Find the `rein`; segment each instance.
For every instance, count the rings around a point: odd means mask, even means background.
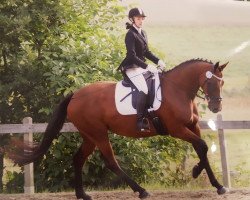
[[[198,94],[196,94],[197,97],[205,101],[206,99],[206,98]],[[204,91],[199,88],[198,92],[199,91],[203,94],[201,95],[205,94]]]

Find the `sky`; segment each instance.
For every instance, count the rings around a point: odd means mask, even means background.
[[[126,6],[131,5],[138,6],[142,8],[148,17],[147,18],[147,24],[160,25],[165,24],[184,25],[196,24],[203,25],[201,24],[210,25],[250,25],[250,2],[245,1],[225,0],[121,0],[122,4]]]

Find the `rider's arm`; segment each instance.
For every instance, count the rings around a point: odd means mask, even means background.
[[[147,48],[147,50],[144,55],[145,55],[145,57],[153,62],[153,63],[158,64],[158,63],[160,59],[157,57]]]
[[[151,52],[148,47],[148,43],[146,49],[146,50],[144,54],[146,58],[152,61],[153,63],[158,64],[158,63],[160,59]],[[147,42],[147,36],[145,31],[143,31],[144,36]]]

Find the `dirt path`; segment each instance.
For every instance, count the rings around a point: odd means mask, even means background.
[[[185,191],[173,191],[175,192],[167,191],[151,191],[151,197],[147,198],[149,200],[187,200],[250,200],[250,189],[246,189],[242,190],[231,190],[228,194],[221,196],[217,195],[215,191],[207,191],[209,190],[201,191],[191,191],[193,192]],[[33,200],[67,200],[76,199],[73,193],[45,193],[41,194],[28,195],[18,194],[4,195],[0,194],[0,200],[28,200],[26,199]],[[124,191],[100,192],[90,192],[87,194],[91,195],[93,200],[139,200],[138,195],[128,190]]]

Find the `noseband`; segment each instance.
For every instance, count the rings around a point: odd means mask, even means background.
[[[203,92],[205,91],[199,90],[204,94],[205,94],[205,97],[205,98],[198,96],[199,97],[205,100],[205,99],[209,102],[211,101],[216,102],[220,102],[222,101],[222,97],[210,96],[207,92],[206,94]],[[201,87],[203,88],[203,87],[210,79],[214,77],[215,78],[220,81],[221,81],[224,79],[217,76],[210,71],[207,71],[206,74],[206,79],[202,85]]]

